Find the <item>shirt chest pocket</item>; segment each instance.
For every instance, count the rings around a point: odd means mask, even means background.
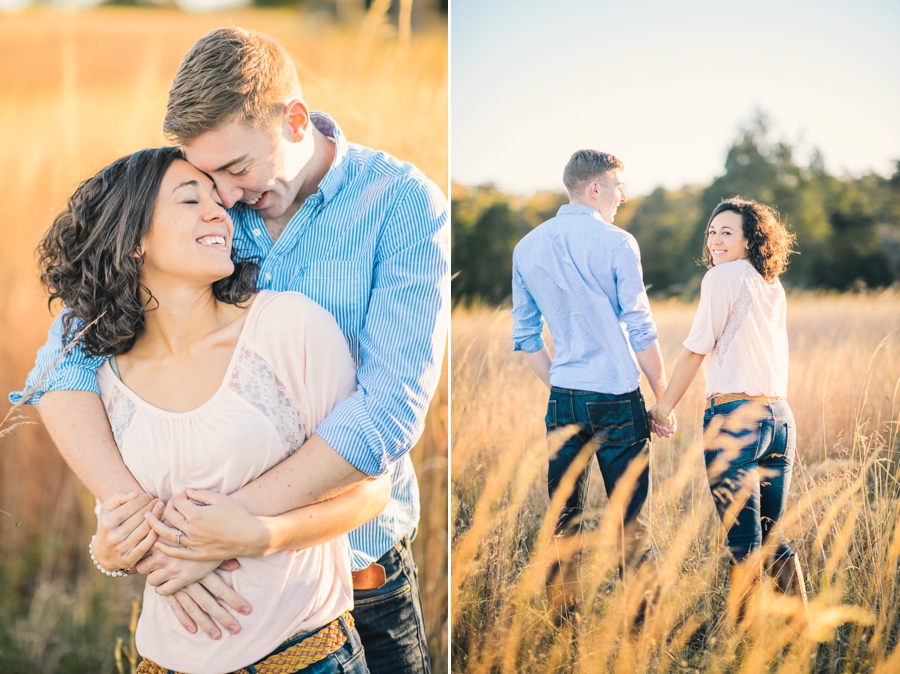
[[[304,273],[301,291],[319,304],[333,315],[349,343],[351,353],[358,363],[358,336],[364,322],[369,300],[371,271],[362,263],[357,261],[330,260],[314,262],[309,265]]]

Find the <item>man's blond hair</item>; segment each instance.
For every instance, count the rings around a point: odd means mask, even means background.
[[[582,149],[573,154],[565,167],[563,175],[563,182],[570,196],[579,196],[586,189],[587,185],[610,171],[624,169],[624,164],[617,158],[611,154],[589,149]]]
[[[175,143],[184,144],[207,132],[234,121],[240,121],[253,128],[268,128],[284,114],[284,104],[292,98],[302,98],[302,93],[295,67],[288,53],[277,41],[266,35],[233,27],[214,30],[196,42],[185,57],[175,77],[169,96],[163,130],[166,136]]]

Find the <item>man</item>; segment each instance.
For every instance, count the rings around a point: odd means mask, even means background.
[[[183,147],[187,160],[211,176],[235,224],[234,247],[242,256],[260,259],[260,289],[301,291],[334,314],[358,365],[358,390],[334,409],[298,452],[232,496],[255,515],[280,513],[333,496],[374,476],[391,474],[391,500],[382,515],[351,533],[355,599],[354,615],[371,672],[428,672],[429,664],[420,597],[409,542],[415,534],[419,513],[418,485],[408,452],[422,432],[428,404],[436,389],[444,348],[448,294],[448,208],[441,191],[413,167],[380,152],[348,143],[331,118],[307,109],[290,55],[271,37],[234,28],[216,30],[198,41],[186,56],[171,88],[164,126],[165,135]],[[120,458],[100,401],[94,374],[102,360],[86,358],[75,347],[59,359],[61,327],[58,318],[27,382],[37,389],[28,402],[37,403],[49,432],[73,470],[101,501],[137,485]],[[202,603],[191,615],[211,625]]]
[[[572,463],[584,464],[559,516],[556,527],[558,549],[563,551],[548,575],[548,596],[558,621],[578,608],[578,542],[572,537],[579,533],[591,472],[590,453],[595,452],[610,501],[621,484],[622,509],[619,524],[623,577],[649,553],[647,523],[641,513],[649,491],[650,429],[640,388],[638,363],[658,401],[666,389],[665,370],[643,282],[639,251],[634,236],[612,225],[618,206],[626,201],[621,162],[611,154],[582,149],[571,156],[562,176],[571,202],[559,209],[557,216],[537,227],[518,243],[513,253],[513,337],[516,351],[524,351],[528,364],[551,391],[545,420],[548,432],[574,424],[580,428],[549,459],[548,488],[552,500]],[[542,316],[548,322],[556,353],[552,359],[542,339]]]

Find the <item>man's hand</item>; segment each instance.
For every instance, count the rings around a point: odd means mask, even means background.
[[[146,493],[132,492],[127,494],[119,492],[101,504],[98,520],[97,534],[92,543],[92,549],[96,560],[106,570],[129,569],[147,554],[157,539],[157,534],[144,517],[145,513],[155,513],[159,516],[163,511],[163,503]]]
[[[212,639],[219,639],[221,635],[218,625],[223,625],[231,634],[237,634],[240,630],[240,626],[231,613],[220,604],[217,598],[231,605],[227,598],[231,594],[240,599],[214,572],[206,576],[198,583],[192,583],[174,594],[166,597],[171,609],[182,626],[193,635],[199,627]],[[241,613],[249,613],[249,607]]]
[[[146,514],[146,520],[160,538],[156,547],[170,557],[196,561],[218,561],[235,557],[259,557],[265,555],[269,549],[270,537],[268,530],[259,518],[251,514],[233,499],[227,496],[204,490],[187,490],[170,500],[163,515],[169,526],[159,520],[155,513]]]
[[[136,571],[148,575],[147,583],[156,588],[156,592],[165,597],[180,623],[191,633],[196,633],[198,624],[212,638],[219,638],[215,635],[217,628],[214,620],[233,633],[237,633],[241,628],[232,615],[218,602],[217,598],[241,614],[250,614],[251,606],[215,573],[218,562],[194,562],[169,558],[155,546],[151,553],[137,564]],[[224,562],[221,566],[232,570],[238,566],[235,561],[228,566]]]
[[[652,406],[648,411],[648,415],[651,423],[651,430],[661,437],[670,438],[676,432],[677,424],[674,411],[668,411],[668,413],[660,409],[659,404]]]

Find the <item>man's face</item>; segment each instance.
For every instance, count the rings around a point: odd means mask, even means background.
[[[606,222],[613,223],[615,215],[619,206],[626,201],[626,196],[624,190],[624,181],[621,170],[617,169],[601,175],[597,182],[596,195],[596,201],[597,209],[603,217]],[[589,189],[593,189],[592,185]]]
[[[266,219],[278,218],[284,214],[297,197],[299,187],[292,182],[301,167],[290,165],[286,145],[290,142],[280,133],[276,135],[265,129],[255,129],[240,121],[235,121],[200,135],[183,146],[187,160],[196,167],[211,176],[214,181],[223,204],[228,208],[240,201]]]

